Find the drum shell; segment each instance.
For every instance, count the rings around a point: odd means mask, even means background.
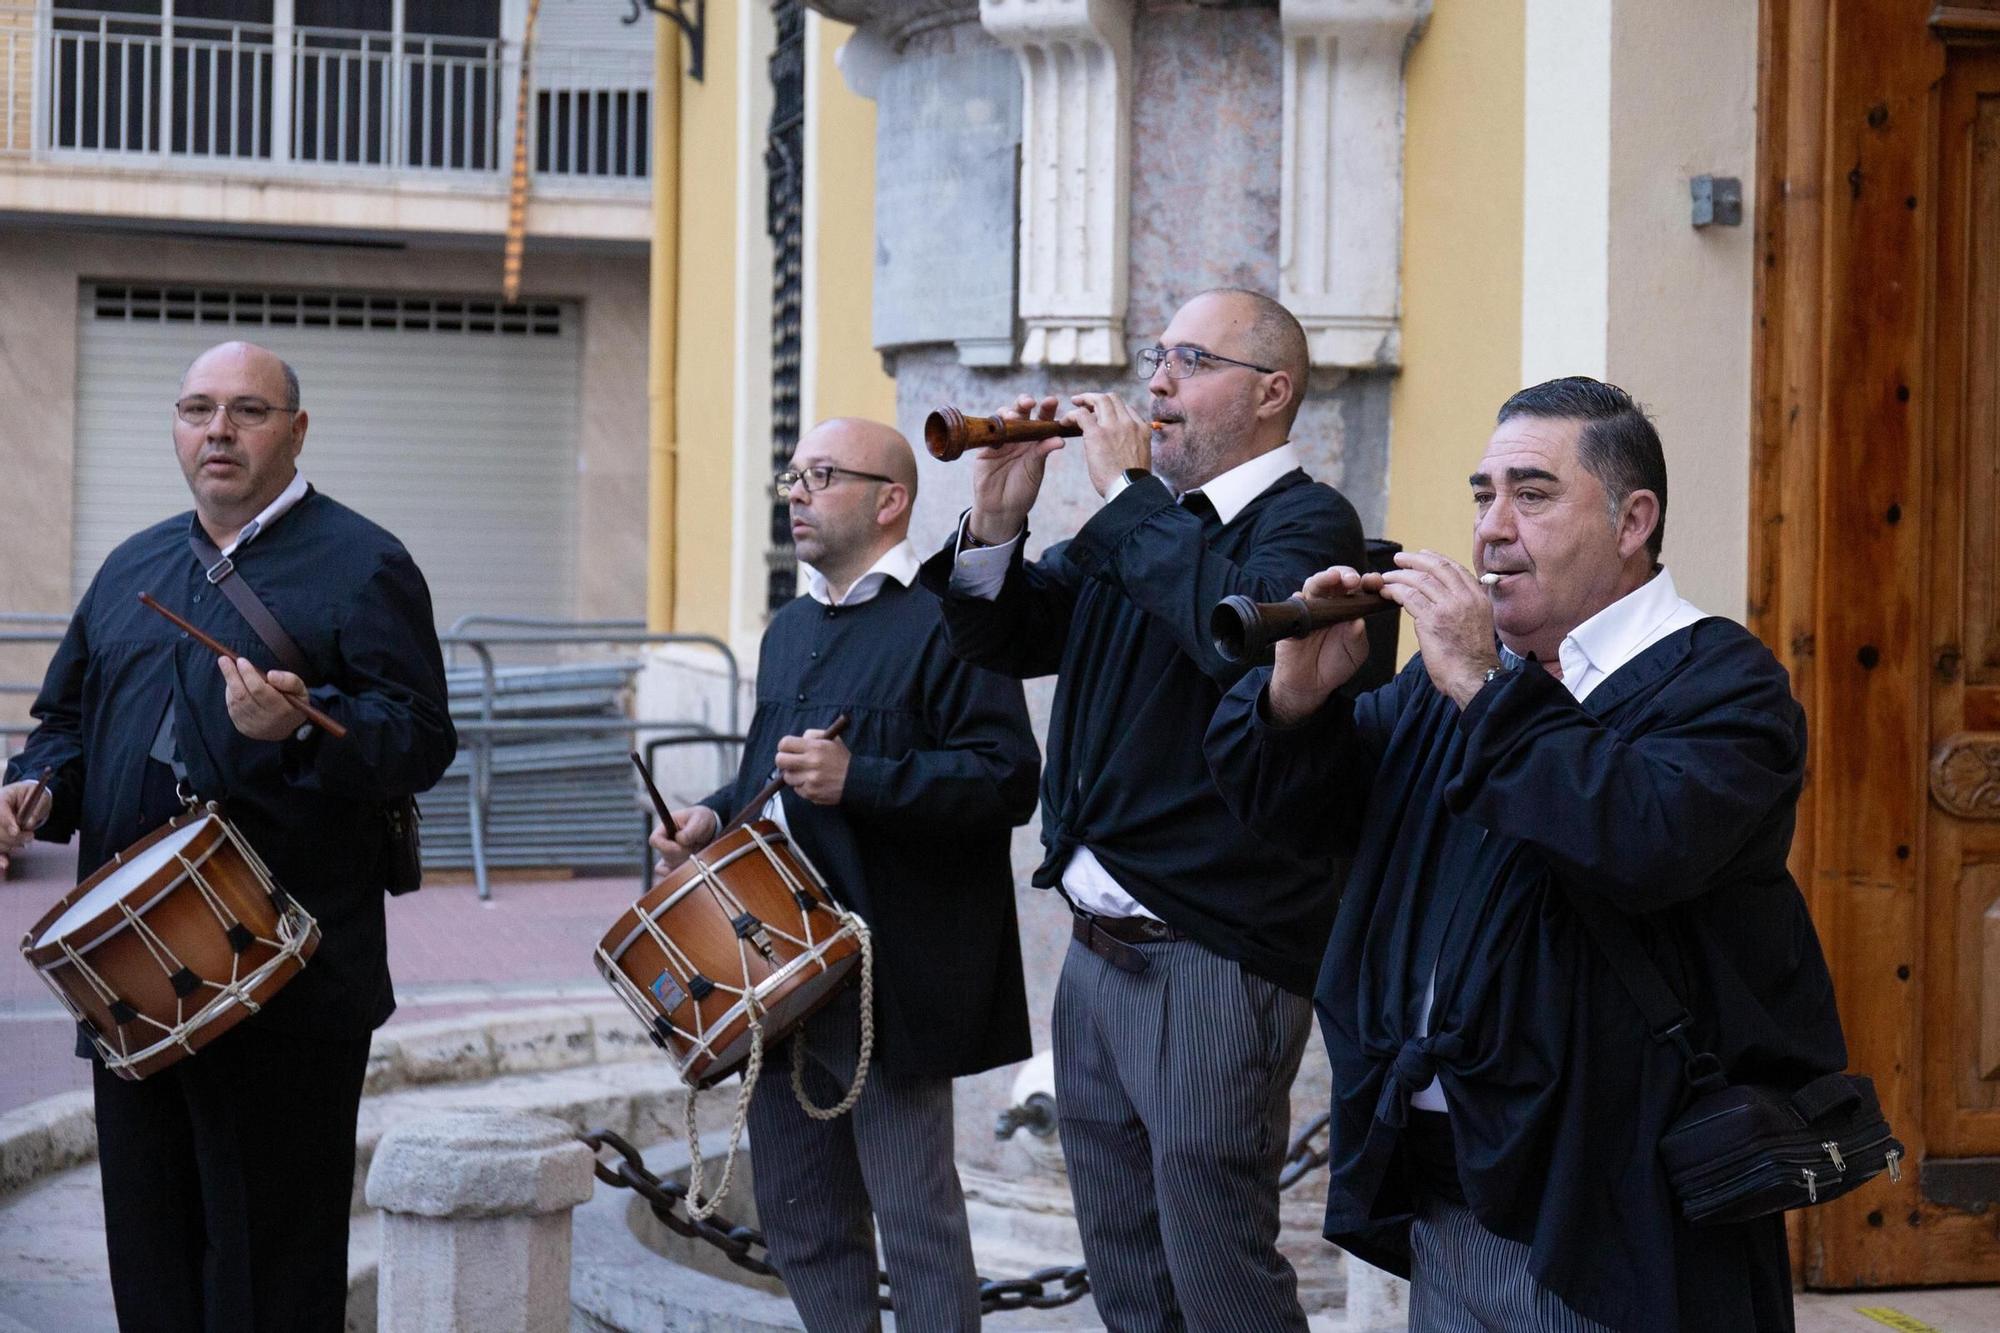
[[[741,990],[752,990],[765,1011],[763,1041],[774,1044],[836,994],[859,961],[859,941],[846,913],[834,903],[822,880],[773,822],[760,820],[728,832],[669,874],[616,919],[600,943],[595,960],[601,972],[679,1066],[685,1081],[705,1089],[737,1072],[749,1058],[750,1028]],[[772,956],[768,959],[738,936],[718,884],[764,925]],[[697,1001],[690,970],[671,958],[641,923],[641,913],[652,916],[661,931],[716,988]],[[770,857],[777,857],[819,905],[804,912]]]
[[[220,816],[211,812],[178,816],[122,852],[59,900],[22,938],[21,953],[65,1003],[94,1027],[109,1067],[126,1079],[141,1079],[203,1048],[273,998],[303,967],[319,943],[318,925],[294,904],[281,914],[264,871],[229,835]],[[227,911],[255,936],[239,956],[225,928],[178,858],[138,880],[93,917],[65,933],[63,940],[140,1018],[120,1025],[106,1000],[82,974],[59,943],[42,943],[42,937],[73,905],[121,873],[125,865],[191,822],[200,824],[180,854],[193,865]],[[176,994],[170,973],[120,908],[129,908],[203,984],[185,997]],[[243,993],[251,1003],[225,1002],[203,1017],[199,1011],[222,995],[216,988],[273,963],[278,962]],[[280,920],[306,933],[294,955],[280,958]],[[142,1058],[128,1059],[187,1023],[194,1025]]]

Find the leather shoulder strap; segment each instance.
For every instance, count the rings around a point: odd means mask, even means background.
[[[237,573],[234,560],[224,556],[202,531],[197,520],[190,528],[189,546],[204,570],[207,580],[225,595],[286,669],[301,677],[309,686],[317,683],[303,652],[255,593]]]
[[[1682,1057],[1684,1077],[1698,1090],[1707,1091],[1723,1086],[1723,1067],[1713,1054],[1695,1050],[1686,1031],[1692,1017],[1646,952],[1631,921],[1611,907],[1573,891],[1566,895],[1599,949],[1642,1014],[1654,1042],[1674,1046]]]

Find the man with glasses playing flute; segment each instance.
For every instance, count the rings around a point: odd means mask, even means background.
[[[956,535],[925,567],[923,581],[942,595],[953,649],[967,660],[1022,678],[1057,674],[1043,784],[1045,859],[1032,882],[1063,893],[1075,917],[1051,1023],[1061,1135],[1098,1311],[1112,1329],[1305,1329],[1294,1272],[1277,1250],[1277,1180],[1289,1130],[1289,1091],[1309,1029],[1308,997],[1331,919],[1331,863],[1303,860],[1246,831],[1213,790],[1201,752],[1201,725],[1246,667],[1223,660],[1207,630],[1208,611],[1226,594],[1277,601],[1327,563],[1363,564],[1364,536],[1351,504],[1303,472],[1289,434],[1307,388],[1308,346],[1297,320],[1275,300],[1243,290],[1214,290],[1192,298],[1137,360],[1151,398],[1143,414],[1112,393],[1080,393],[1072,399],[1087,476],[1106,503],[1074,536],[1027,560],[1027,522],[1060,439],[1001,445],[974,455],[973,502]],[[1010,415],[1054,418],[1057,400],[1022,398]]]
[[[196,1054],[134,1083],[93,1062],[96,1122],[113,1295],[121,1328],[186,1333],[208,1330],[340,1330],[345,1326],[348,1242],[357,1114],[372,1031],[393,1012],[384,905],[392,841],[384,809],[435,784],[457,749],[427,586],[408,553],[391,534],[310,487],[296,467],[309,425],[294,371],[269,350],[239,341],[208,349],[189,366],[173,409],[174,447],[195,505],[120,544],[96,574],[52,660],[33,712],[39,723],[0,788],[0,861],[34,837],[60,842],[80,833],[79,872],[85,876],[184,808],[183,792],[219,802],[286,891],[318,921],[322,940],[309,965],[261,1010]],[[317,680],[288,672],[219,584],[240,578],[294,642]],[[138,603],[143,591],[236,654],[221,658]],[[308,702],[348,731],[338,740],[308,724],[298,705]],[[54,770],[45,796],[33,778]]]

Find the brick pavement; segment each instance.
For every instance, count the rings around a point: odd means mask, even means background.
[[[638,890],[637,873],[619,878],[496,883],[491,902],[481,904],[471,884],[437,883],[389,902],[390,959],[400,1004],[394,1023],[452,1017],[486,1008],[601,1001],[608,992],[589,960],[593,946]],[[88,1086],[87,1066],[72,1055],[73,1030],[45,986],[11,946],[75,881],[75,855],[72,847],[34,844],[19,859],[11,876],[0,887],[0,936],[10,947],[0,959],[0,1112],[55,1093]]]

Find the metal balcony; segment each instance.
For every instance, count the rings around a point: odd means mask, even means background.
[[[344,177],[380,184],[386,179],[504,188],[512,165],[522,49],[515,40],[301,26],[286,22],[293,5],[275,4],[276,22],[265,24],[0,3],[0,153],[43,161],[160,170]],[[642,46],[537,45],[532,52],[528,112],[529,166],[539,192],[644,193],[650,165],[650,55]]]

